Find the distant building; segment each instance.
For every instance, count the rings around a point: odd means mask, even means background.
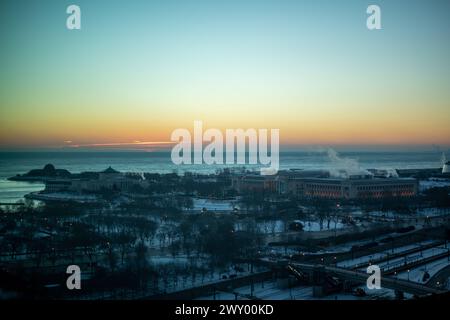
[[[418,183],[416,179],[410,178],[372,178],[368,176],[363,178],[359,177],[341,178],[302,178],[292,179],[288,181],[288,188],[287,192],[296,196],[306,198],[339,199],[375,199],[391,197],[412,197],[418,194]]]
[[[71,192],[75,193],[94,192],[98,192],[104,190],[127,192],[133,191],[135,189],[140,187],[144,188],[149,184],[141,177],[128,175],[115,170],[110,167],[91,178],[87,178],[58,180],[52,180],[46,181],[46,185],[45,192]]]
[[[237,192],[241,193],[250,191],[283,194],[290,194],[302,198],[337,199],[372,199],[394,197],[403,197],[403,198],[416,196],[418,192],[418,181],[413,178],[401,178],[393,177],[379,178],[369,174],[347,175],[347,177],[331,177],[328,171],[322,170],[289,170],[285,171],[280,171],[278,175],[270,176],[262,176],[258,174],[247,174],[237,175],[232,178],[232,186]]]
[[[238,192],[255,191],[264,191],[270,193],[287,193],[287,181],[298,178],[325,178],[329,177],[329,172],[324,170],[308,170],[292,169],[290,170],[279,171],[277,175],[269,175],[265,176],[257,173],[246,173],[234,175],[231,180],[232,184],[232,188]]]
[[[233,190],[234,189],[239,193],[251,191],[264,192],[275,193],[279,190],[278,181],[278,176],[271,176],[267,175],[267,176],[256,174],[245,174],[243,175],[239,175],[232,177],[231,181]]]

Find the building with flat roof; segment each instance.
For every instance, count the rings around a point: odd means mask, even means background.
[[[52,180],[46,181],[46,185],[45,192],[51,193],[54,192],[71,192],[75,193],[96,192],[104,190],[108,190],[125,192],[129,192],[138,187],[144,188],[148,186],[148,182],[140,177],[128,175],[115,170],[110,167],[99,173],[93,178],[67,179]]]
[[[232,188],[238,192],[259,191],[282,194],[287,192],[287,187],[285,182],[292,179],[301,178],[326,178],[330,176],[329,172],[325,170],[313,170],[291,169],[289,170],[283,170],[278,172],[277,175],[262,175],[258,173],[241,173],[233,175],[231,179]]]
[[[373,178],[369,176],[363,177],[340,178],[297,178],[291,179],[286,182],[287,186],[287,192],[298,197],[307,198],[338,199],[376,199],[392,197],[399,197],[404,198],[416,196],[418,191],[418,183],[416,179],[410,178]]]
[[[261,192],[265,192],[274,193],[278,192],[279,187],[278,176],[275,175],[271,176],[267,175],[267,176],[256,174],[246,174],[244,175],[237,175],[232,177],[231,182],[231,187],[235,190],[240,193],[252,191]]]

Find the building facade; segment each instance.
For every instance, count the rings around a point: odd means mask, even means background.
[[[231,182],[232,183],[231,187],[239,193],[247,192],[251,192],[253,191],[258,192],[277,193],[279,189],[279,181],[278,176],[266,176],[255,174],[246,174],[244,175],[239,175],[232,177]]]
[[[263,176],[256,174],[249,174],[237,175],[232,178],[232,188],[240,193],[247,192],[261,192],[291,195],[301,198],[344,199],[374,199],[394,197],[398,197],[407,198],[416,196],[418,192],[418,182],[415,178],[379,177],[370,174],[350,175],[344,178],[338,178],[330,177],[329,171],[314,170],[316,171],[289,170],[287,171],[280,171],[278,175],[270,176]]]
[[[298,197],[309,198],[338,199],[376,199],[394,197],[408,198],[416,196],[418,191],[418,183],[416,179],[410,178],[386,178],[382,179],[374,178],[365,178],[361,179],[357,178],[301,178],[288,180],[288,184],[287,192]]]
[[[127,175],[117,171],[110,167],[107,169],[98,173],[95,178],[81,179],[50,180],[46,182],[45,192],[52,193],[57,192],[61,192],[84,193],[105,191],[112,190],[110,191],[131,192],[139,188],[144,188],[148,186],[148,182],[140,177]]]

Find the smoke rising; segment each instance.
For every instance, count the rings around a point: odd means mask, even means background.
[[[441,161],[442,166],[444,166],[447,161],[446,156],[444,152],[442,152]]]
[[[348,158],[339,156],[339,154],[333,148],[328,148],[326,151],[328,158],[332,164],[329,170],[331,176],[336,177],[343,178],[347,178],[353,175],[372,175],[372,173],[361,167],[357,159]]]

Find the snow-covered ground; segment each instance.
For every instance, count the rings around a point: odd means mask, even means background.
[[[163,266],[166,264],[170,264],[187,266],[189,263],[189,258],[186,256],[175,256],[175,257],[167,255],[163,256],[162,255],[156,256],[157,255],[153,255],[148,259],[150,260],[152,264],[159,266]]]
[[[419,190],[421,191],[425,191],[425,190],[437,187],[449,187],[450,185],[450,181],[449,179],[435,178],[431,178],[433,179],[424,180],[420,180],[419,183]]]
[[[268,281],[264,282],[260,282],[253,285],[253,296],[254,296],[260,299],[279,300],[309,300],[313,299],[313,291],[312,287],[301,286],[289,289],[290,288],[280,288],[276,281]],[[230,292],[226,292],[220,291],[216,293],[215,300],[235,300],[236,296],[233,292],[238,293],[237,300],[248,300],[247,296],[249,296],[252,292],[250,284],[249,285],[234,289]],[[211,296],[200,297],[198,300],[213,300],[215,296],[211,295]]]
[[[301,223],[304,227],[302,232],[314,232],[321,231],[338,229],[342,229],[351,226],[339,222],[335,223],[334,221],[330,221],[329,228],[326,220],[323,224],[321,229],[319,221],[313,221],[295,220]],[[289,222],[285,223],[284,221],[280,220],[273,220],[269,221],[265,221],[257,223],[258,230],[262,233],[267,234],[281,233],[289,230]],[[244,223],[238,222],[235,227],[237,231],[246,229]]]
[[[291,288],[282,287],[275,281],[267,281],[254,284],[253,291],[253,295],[259,299],[268,300],[350,300],[373,299],[381,298],[390,299],[395,297],[393,290],[388,289],[374,290],[366,290],[367,297],[357,297],[349,293],[337,293],[321,298],[313,297],[313,286],[299,286]],[[237,296],[233,293],[238,293],[237,300],[247,300],[249,295],[252,293],[251,286],[246,286],[234,289],[230,292],[226,292],[220,291],[216,293],[215,300],[235,300]],[[213,300],[215,296],[212,295],[199,298],[197,300]]]
[[[415,282],[421,283],[425,283],[428,281],[423,281],[423,277],[426,271],[429,273],[430,277],[432,277],[442,269],[450,264],[449,256],[444,258],[440,259],[410,270],[409,274],[408,276],[408,271],[402,272],[397,275],[397,278],[402,279],[408,280]]]
[[[376,218],[378,221],[381,218],[386,221],[394,221],[397,219],[413,219],[427,217],[432,217],[450,215],[450,210],[446,209],[438,208],[418,208],[415,213],[411,214],[398,213],[393,211],[370,211],[364,215],[372,218]],[[363,216],[364,214],[360,211],[352,212],[352,215],[359,215]]]
[[[443,246],[435,247],[419,252],[414,253],[401,257],[386,261],[378,264],[378,265],[383,271],[390,270],[405,264],[406,263],[411,263],[417,261],[443,253],[448,252],[449,248],[448,244],[447,247]]]
[[[417,214],[418,216],[427,217],[432,217],[441,216],[450,215],[450,210],[446,209],[436,208],[423,208],[417,210]]]
[[[235,271],[230,269],[228,270],[213,270],[201,273],[202,272],[196,272],[195,275],[191,273],[187,273],[183,275],[174,275],[173,273],[167,277],[166,282],[160,276],[159,283],[159,288],[167,293],[174,292],[204,285],[215,283],[222,281],[227,281],[232,273],[237,278],[247,276],[251,274],[250,270],[243,265],[241,265],[244,271],[238,273]],[[254,272],[258,272],[267,271],[267,269],[263,267],[258,267],[254,266]]]
[[[352,241],[337,245],[328,247],[315,253],[316,254],[337,253],[346,252],[350,251],[353,246],[367,244],[373,242],[378,242],[387,237],[389,235],[383,234],[385,235],[378,236],[370,240],[365,239],[363,240]],[[390,234],[391,237],[394,238],[403,236],[405,234]],[[427,243],[427,241],[425,241],[421,243]]]
[[[360,257],[353,259],[342,261],[337,264],[337,266],[342,267],[348,268],[359,265],[359,264],[366,263],[389,257],[391,255],[400,253],[426,245],[436,242],[432,240],[427,240],[429,241],[425,241],[409,245],[394,248],[386,250],[369,255]]]
[[[90,203],[97,202],[98,198],[94,195],[83,195],[72,193],[61,193],[63,192],[55,193],[41,193],[37,192],[39,193],[31,193],[26,195],[27,198],[35,200],[54,201],[73,201],[83,203]]]
[[[215,200],[199,198],[194,198],[193,201],[193,208],[185,211],[202,212],[205,208],[207,211],[218,212],[224,212],[228,211],[230,212],[234,210],[234,208],[239,208],[238,204],[236,201],[228,200]]]

